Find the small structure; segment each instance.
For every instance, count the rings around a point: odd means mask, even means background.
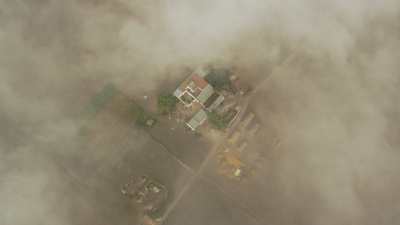
[[[255,117],[254,113],[250,112],[243,120],[243,121],[240,122],[240,126],[242,129],[246,129]]]
[[[217,97],[210,105],[211,106],[207,106],[207,110],[209,111],[213,111],[214,110],[219,106],[221,105],[224,100],[225,99],[223,95],[220,95],[216,93]]]
[[[243,141],[239,146],[238,148],[238,152],[242,153],[246,148],[248,145],[247,141]]]
[[[239,131],[235,131],[228,139],[228,143],[231,145],[236,145],[237,141],[238,142],[241,137],[241,132]]]
[[[206,112],[202,109],[201,109],[186,123],[188,127],[192,129],[193,131],[196,130],[197,127],[201,125],[206,121],[207,117],[207,116]]]

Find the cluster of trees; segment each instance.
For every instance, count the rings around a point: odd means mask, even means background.
[[[211,68],[209,73],[205,78],[209,84],[215,88],[217,90],[223,90],[221,89],[229,90],[231,87],[231,83],[230,78],[231,72],[229,69],[221,68]]]
[[[176,107],[177,102],[178,104],[178,100],[174,95],[168,94],[162,94],[158,96],[158,108],[159,112],[163,115],[169,114],[175,111]]]

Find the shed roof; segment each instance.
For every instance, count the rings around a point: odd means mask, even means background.
[[[200,103],[204,104],[211,96],[214,92],[214,90],[212,86],[208,84],[207,85],[201,92],[197,97],[197,98],[200,102]]]
[[[207,115],[205,111],[202,109],[195,114],[187,124],[192,130],[194,130],[199,126],[207,119]]]
[[[192,80],[198,88],[202,89],[206,88],[206,87],[208,84],[208,82],[203,78],[196,74],[195,74],[193,75],[192,76]]]
[[[211,111],[215,109],[220,105],[221,105],[224,100],[224,96],[220,95],[219,95],[217,99],[208,107],[209,108],[207,109]]]

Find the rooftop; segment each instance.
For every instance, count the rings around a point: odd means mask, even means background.
[[[194,83],[198,88],[202,89],[206,88],[209,84],[208,83],[205,79],[201,77],[196,74],[193,74],[191,78]]]
[[[208,84],[206,86],[200,93],[197,97],[197,99],[198,99],[200,103],[204,105],[206,102],[214,92],[214,90],[212,86]]]
[[[192,130],[195,130],[198,126],[202,125],[207,118],[207,116],[206,112],[202,109],[200,109],[190,120],[187,124]]]

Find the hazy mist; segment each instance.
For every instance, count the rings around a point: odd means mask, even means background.
[[[156,90],[166,78],[179,78],[175,71],[211,62],[233,65],[259,89],[252,106],[263,123],[263,132],[275,133],[281,140],[281,148],[271,156],[271,169],[274,179],[266,181],[280,191],[260,193],[260,199],[273,207],[262,220],[264,224],[400,224],[400,151],[400,91],[400,2],[395,0],[374,1],[370,0],[299,1],[257,0],[67,0],[0,0],[0,225],[46,224],[129,224],[129,215],[116,216],[120,206],[113,207],[115,192],[107,187],[97,189],[102,183],[91,183],[93,191],[81,188],[81,184],[69,181],[93,176],[88,165],[96,165],[96,155],[88,154],[78,140],[80,125],[79,114],[91,95],[105,83],[112,82],[131,95]],[[145,138],[141,131],[133,132],[132,137],[138,148],[144,147]],[[257,147],[264,148],[264,140],[259,140]]]

